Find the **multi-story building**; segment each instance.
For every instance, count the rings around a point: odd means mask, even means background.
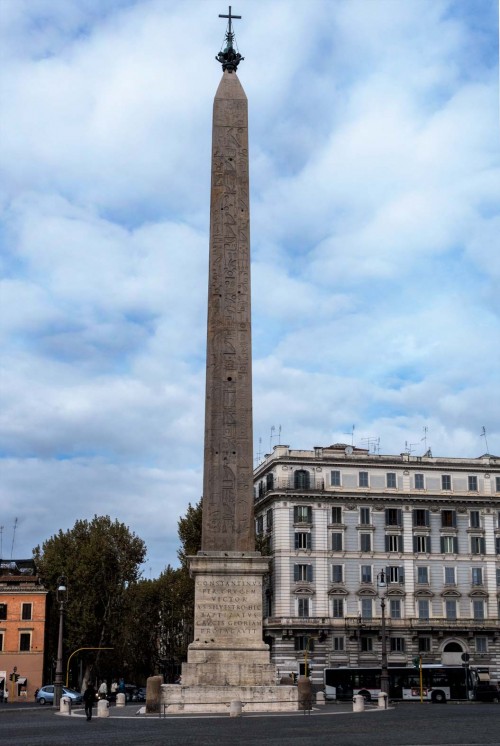
[[[419,654],[424,663],[460,663],[467,652],[471,664],[489,667],[492,680],[500,680],[500,458],[487,454],[477,458],[434,458],[429,451],[425,456],[375,454],[342,443],[305,452],[279,444],[254,471],[256,534],[267,539],[272,561],[266,597],[264,628],[279,674],[302,673],[306,654],[314,684],[320,684],[324,667],[381,665],[381,599],[384,603],[388,665],[408,665]],[[380,579],[388,581],[385,590],[380,589]]]
[[[0,560],[0,692],[3,696],[8,689],[9,700],[33,699],[34,693],[43,683],[44,646],[47,591],[41,584],[36,574],[35,563],[31,560]],[[10,680],[14,673],[14,680]]]

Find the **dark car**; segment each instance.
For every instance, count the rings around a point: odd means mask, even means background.
[[[484,702],[489,702],[500,701],[500,692],[496,685],[489,683],[481,683],[476,686],[475,692],[475,696],[476,700]]]
[[[144,687],[139,687],[135,692],[132,697],[132,701],[145,702],[146,700],[146,688]]]

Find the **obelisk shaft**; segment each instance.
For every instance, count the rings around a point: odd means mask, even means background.
[[[248,118],[247,99],[236,73],[225,71],[214,99],[213,122],[207,349],[202,551],[254,551],[254,532],[252,471],[253,467],[252,393],[250,262],[248,143]]]

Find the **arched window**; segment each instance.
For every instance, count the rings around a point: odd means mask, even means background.
[[[449,642],[444,646],[443,651],[444,652],[463,652],[463,649],[461,645],[457,642]]]
[[[294,489],[309,489],[310,485],[310,473],[306,470],[297,470],[294,474]]]

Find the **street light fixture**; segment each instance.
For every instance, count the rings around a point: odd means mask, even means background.
[[[57,600],[59,603],[59,626],[58,645],[55,677],[54,700],[54,706],[59,708],[61,698],[63,682],[63,635],[64,613],[64,604],[67,598],[67,593],[66,580],[64,576],[60,576],[58,580],[57,595]]]
[[[379,595],[381,604],[382,620],[382,628],[381,632],[382,636],[381,665],[381,691],[389,697],[389,680],[387,660],[387,644],[386,635],[385,612],[386,603],[385,600],[385,594],[387,586],[386,581],[386,572],[382,569],[377,576],[377,586],[379,590]]]

